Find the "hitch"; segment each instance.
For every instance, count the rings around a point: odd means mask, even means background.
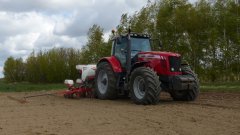
[[[65,80],[64,82],[67,87],[68,87],[68,91],[67,89],[63,94],[65,98],[74,98],[87,97],[92,98],[93,96],[92,88],[87,87],[87,86],[81,79],[77,79],[76,84],[78,86],[74,86],[74,84],[73,80]]]

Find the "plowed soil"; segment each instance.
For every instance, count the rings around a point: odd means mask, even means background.
[[[161,102],[157,105],[144,106],[140,105],[136,105],[129,99],[108,100],[90,99],[85,98],[79,99],[66,99],[60,96],[47,96],[31,98],[27,99],[28,103],[20,103],[15,98],[20,99],[25,96],[45,93],[47,92],[32,92],[28,93],[0,93],[0,135],[96,135],[149,135],[224,135],[240,135],[240,93],[201,93],[197,101],[191,102],[179,102],[173,101],[168,94],[164,93],[161,96]]]

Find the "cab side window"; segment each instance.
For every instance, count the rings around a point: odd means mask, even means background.
[[[126,54],[127,40],[126,38],[122,38],[122,39],[121,43],[116,43],[115,46],[115,55],[118,59],[120,62],[123,68],[124,66],[125,68],[126,62]]]

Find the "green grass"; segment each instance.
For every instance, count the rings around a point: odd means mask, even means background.
[[[2,81],[0,81],[0,92],[27,92],[34,91],[49,90],[53,90],[66,89],[66,86],[63,84],[40,84],[24,83],[5,83]]]
[[[200,84],[200,88],[201,92],[240,92],[240,82],[216,82],[214,83],[202,83]]]
[[[0,80],[0,92],[22,92],[33,91],[50,90],[66,89],[66,86],[63,84],[41,84],[23,83],[5,83],[1,78]],[[200,88],[201,92],[240,92],[240,82],[217,82],[215,83],[202,83],[200,84]]]

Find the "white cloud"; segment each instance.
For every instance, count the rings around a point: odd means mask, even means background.
[[[132,0],[130,3],[129,0],[123,1],[125,0],[114,0],[116,1],[108,0],[103,0],[99,1],[92,1],[92,4],[89,4],[89,5],[78,10],[74,10],[70,16],[69,14],[69,20],[66,21],[58,24],[55,28],[55,33],[60,35],[64,34],[72,36],[86,35],[87,32],[90,26],[94,25],[92,24],[97,24],[103,27],[105,31],[106,32],[107,32],[116,26],[118,23],[122,14],[124,13],[128,13],[130,14],[134,12],[146,4],[146,0]]]
[[[90,8],[94,7],[95,9],[102,6],[102,5],[106,8],[102,9],[105,10],[110,11],[111,6],[116,7],[114,6],[118,6],[118,8],[114,10],[123,9],[126,7],[129,7],[128,10],[137,9],[142,6],[148,1],[146,0],[97,0],[60,0],[62,1],[56,0],[39,0],[35,1],[31,0],[23,0],[19,1],[13,0],[1,0],[0,3],[0,10],[6,11],[17,12],[39,11],[41,12],[43,11],[49,13],[55,14],[61,12],[61,13],[74,11],[75,10],[80,10],[84,11],[88,8]]]
[[[39,35],[42,33],[49,33],[53,30],[53,26],[54,22],[50,17],[34,12],[20,13],[4,12],[0,12],[0,24],[1,22],[0,29],[1,29],[0,34],[0,60],[6,59],[7,57],[12,56],[17,57],[21,57],[29,54],[30,51],[34,49],[35,45],[35,41],[37,40]]]
[[[69,48],[71,47],[80,49],[86,42],[86,36],[76,37],[71,37],[64,35],[55,35],[51,34],[47,35],[43,34],[38,37],[38,38],[35,42],[35,49],[37,50],[50,49],[54,47],[65,47]]]
[[[36,1],[32,0],[23,0],[19,1],[13,0],[0,0],[0,71],[0,78],[2,75],[2,69],[4,62],[9,56],[26,58],[32,50],[43,50],[55,47],[69,47],[80,48],[87,42],[87,38],[86,38],[88,30],[93,24],[97,24],[104,28],[104,38],[106,41],[112,28],[116,27],[120,19],[122,13],[133,13],[141,8],[146,4],[146,0],[97,0],[40,0]]]
[[[53,29],[54,21],[49,17],[39,13],[33,12],[14,13],[10,12],[0,12],[0,20],[1,24],[0,27],[1,31],[0,32],[0,36],[5,38],[13,35],[24,34],[31,32],[38,33],[50,31]]]

